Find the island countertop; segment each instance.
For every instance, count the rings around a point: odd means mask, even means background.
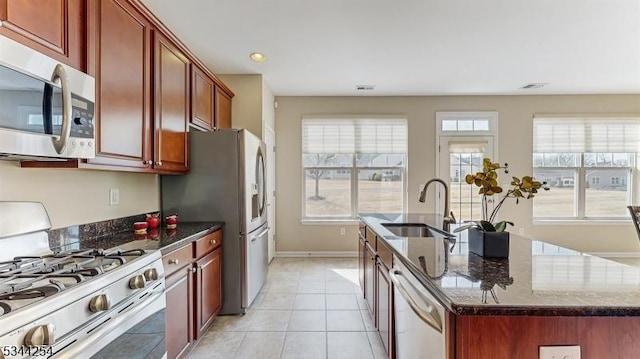
[[[578,316],[640,316],[640,269],[536,240],[510,234],[510,254],[508,259],[488,259],[469,253],[466,231],[449,238],[439,236],[431,237],[402,237],[394,235],[383,227],[382,223],[422,223],[442,229],[442,215],[417,214],[360,214],[361,221],[387,243],[394,253],[413,273],[429,291],[454,313],[464,315],[543,315]]]

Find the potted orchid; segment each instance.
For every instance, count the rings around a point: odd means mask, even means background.
[[[515,198],[517,204],[522,199],[533,199],[540,190],[550,190],[546,182],[536,181],[534,177],[528,175],[520,177],[513,176],[509,186],[505,191],[498,183],[498,170],[503,170],[505,174],[509,172],[507,162],[503,166],[496,162],[492,162],[490,158],[484,158],[482,171],[466,175],[465,182],[480,188],[478,193],[482,196],[481,205],[482,220],[473,221],[455,229],[454,233],[469,229],[469,251],[487,257],[507,257],[509,249],[509,233],[505,231],[508,225],[513,226],[513,222],[503,220],[495,222],[499,211],[508,198]],[[494,196],[501,198],[496,202],[492,200]],[[495,203],[493,207],[489,207],[491,203]]]

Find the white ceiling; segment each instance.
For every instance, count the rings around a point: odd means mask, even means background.
[[[327,95],[401,95],[529,94],[640,93],[640,0],[211,0],[142,0],[213,72],[220,74],[263,74],[266,83],[276,96]],[[267,62],[255,63],[249,59],[250,52],[263,52],[267,57]],[[529,90],[518,89],[529,83],[549,83],[545,88]],[[374,91],[355,91],[355,85],[375,85]]]

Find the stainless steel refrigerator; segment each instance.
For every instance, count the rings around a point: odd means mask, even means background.
[[[255,298],[265,282],[268,269],[268,232],[265,185],[265,144],[256,136],[244,129],[223,129],[212,132],[190,132],[190,141],[189,174],[180,176],[162,176],[161,190],[162,194],[162,207],[165,214],[177,213],[181,221],[224,221],[223,234],[223,255],[222,259],[223,273],[223,305],[220,314],[240,314],[245,312]]]

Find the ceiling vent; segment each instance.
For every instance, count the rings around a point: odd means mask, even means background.
[[[520,88],[521,89],[539,89],[544,87],[549,84],[547,83],[530,83]]]
[[[361,91],[370,91],[375,89],[375,85],[356,85],[356,90]]]

